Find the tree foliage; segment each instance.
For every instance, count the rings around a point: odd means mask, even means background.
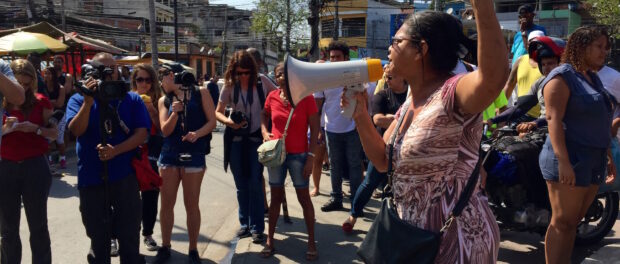
[[[275,44],[286,35],[287,11],[286,0],[260,0],[257,4],[257,9],[253,11],[251,29],[255,32],[264,34],[267,37]],[[290,0],[290,6],[291,38],[292,42],[291,46],[297,42],[303,41],[308,39],[309,29],[307,22],[309,14],[308,5],[306,0]]]
[[[591,15],[597,20],[597,23],[604,25],[609,26],[610,32],[615,39],[620,39],[620,2],[617,0],[585,0]]]

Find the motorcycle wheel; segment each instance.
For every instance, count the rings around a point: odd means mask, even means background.
[[[586,215],[577,227],[577,235],[575,241],[575,245],[580,246],[588,246],[600,242],[609,232],[613,227],[617,219],[619,208],[619,196],[617,192],[607,192],[605,193],[601,193],[596,196]]]

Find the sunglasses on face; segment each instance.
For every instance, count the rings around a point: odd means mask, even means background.
[[[249,71],[245,71],[241,72],[242,71],[238,72],[237,71],[237,76],[250,76],[251,72]]]
[[[145,82],[148,84],[151,84],[152,83],[152,79],[150,78],[145,78],[139,77],[137,78],[136,79],[136,83],[140,83]]]

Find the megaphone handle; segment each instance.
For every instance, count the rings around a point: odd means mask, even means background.
[[[344,117],[351,118],[352,118],[353,114],[355,110],[357,101],[356,100],[355,95],[356,91],[352,89],[347,89],[345,95],[348,101],[348,105],[344,108],[342,109],[341,113]]]

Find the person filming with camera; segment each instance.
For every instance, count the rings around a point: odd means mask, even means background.
[[[160,98],[158,104],[161,129],[164,139],[162,149],[158,163],[160,174],[163,180],[161,188],[161,202],[160,219],[162,239],[162,245],[157,254],[155,263],[165,263],[171,256],[171,238],[174,221],[174,209],[179,185],[182,184],[187,218],[187,227],[189,238],[189,263],[200,263],[200,257],[197,250],[197,243],[201,222],[199,203],[200,190],[206,167],[205,157],[208,151],[208,142],[210,138],[210,134],[216,125],[215,112],[211,97],[207,89],[197,87],[195,77],[184,69],[180,64],[174,63],[162,65],[159,71],[162,87],[167,95]]]
[[[77,137],[78,175],[78,186],[80,198],[80,210],[87,235],[91,240],[91,249],[87,257],[88,263],[110,263],[110,258],[112,233],[118,238],[121,263],[145,263],[139,252],[139,246],[141,215],[142,208],[138,182],[131,164],[132,158],[136,156],[136,148],[146,141],[151,123],[146,107],[138,94],[128,91],[128,87],[122,82],[118,81],[119,77],[116,63],[112,55],[105,53],[97,53],[89,64],[82,67],[85,80],[80,87],[80,93],[72,96],[69,100],[66,115],[69,131]]]

